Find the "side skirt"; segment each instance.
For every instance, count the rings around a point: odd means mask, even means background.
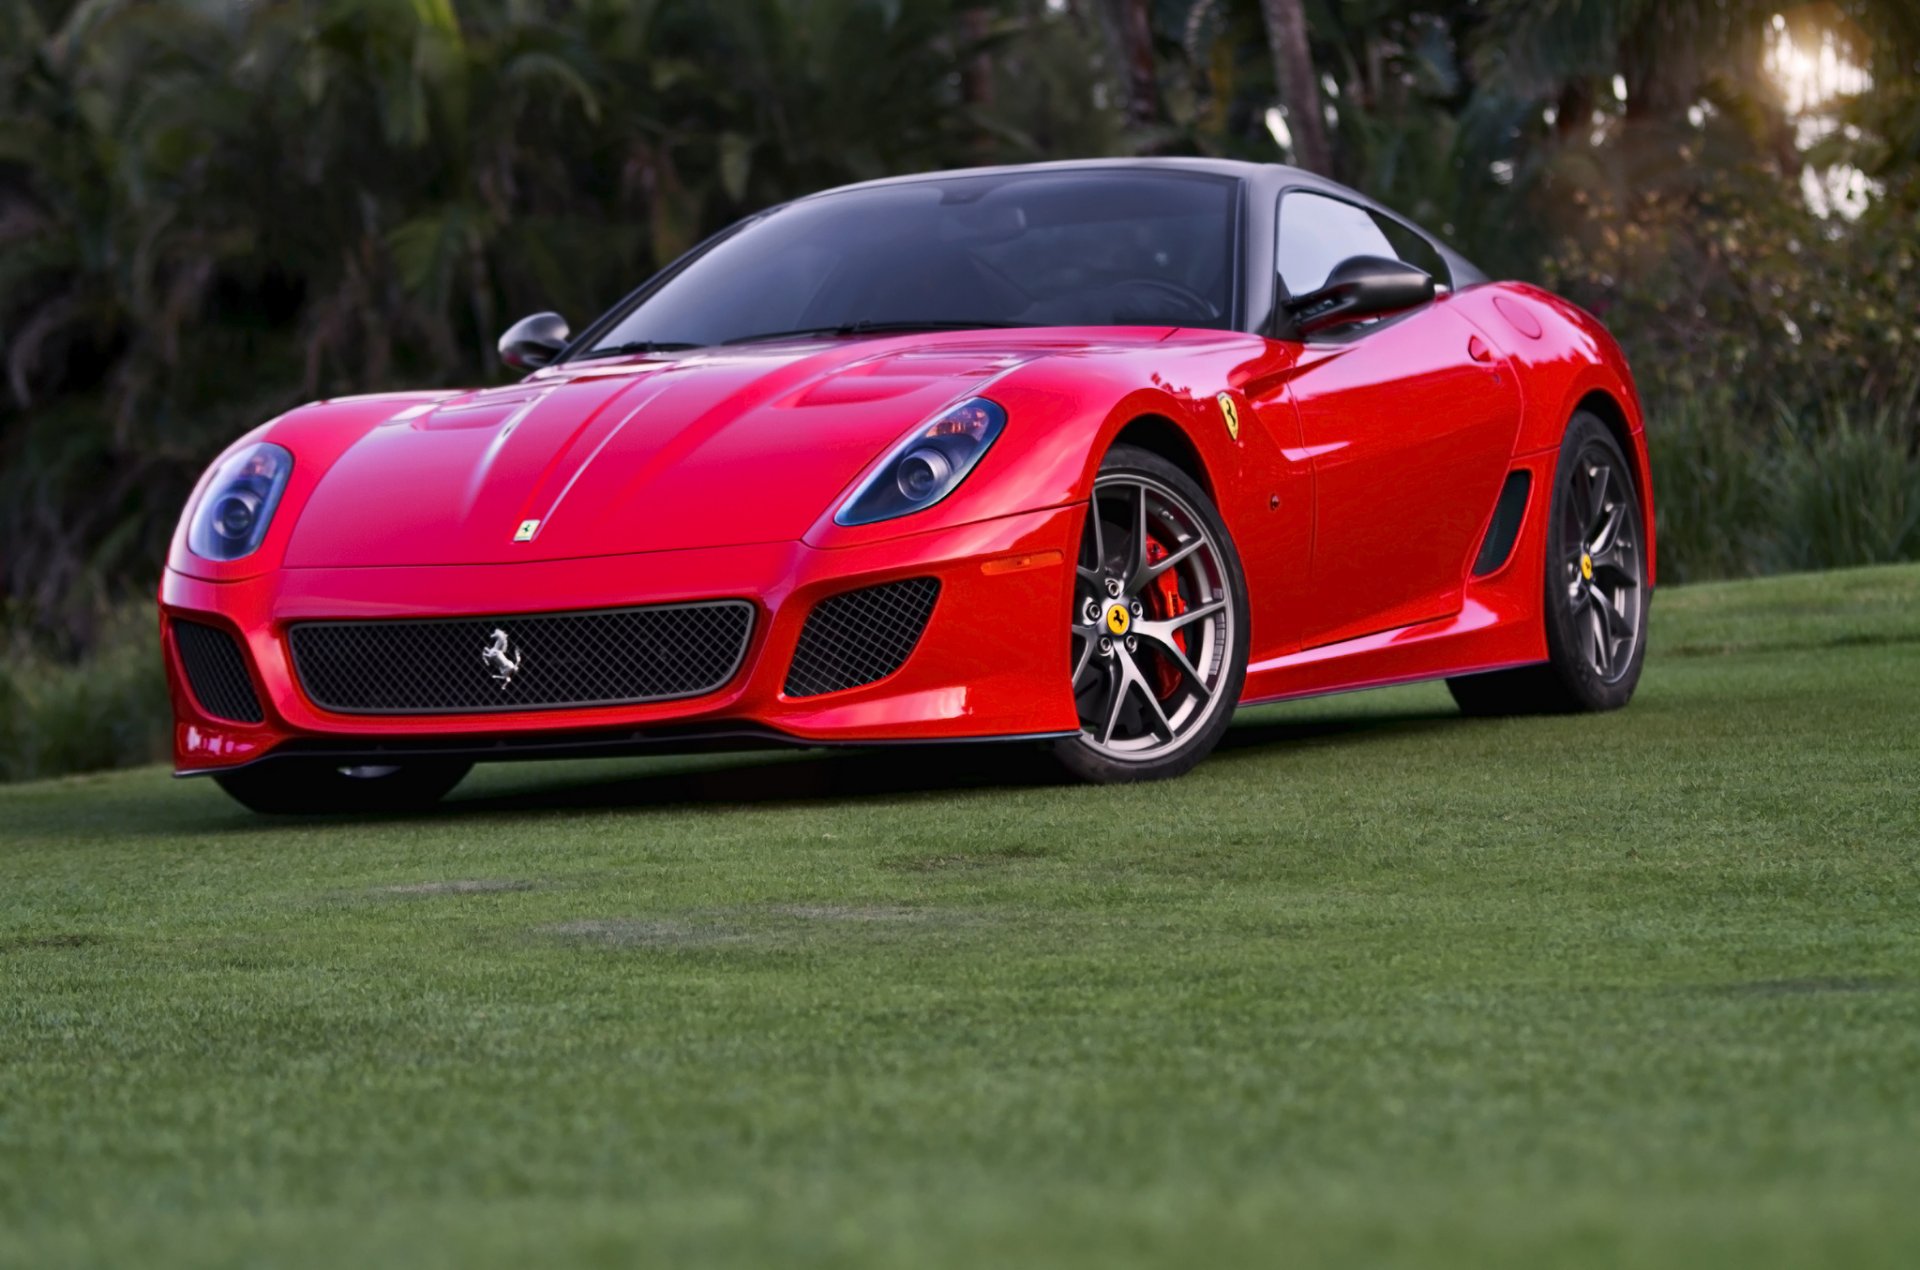
[[[1547,656],[1537,617],[1527,622],[1504,621],[1485,606],[1471,602],[1457,615],[1270,659],[1249,667],[1240,705],[1244,707],[1283,700],[1485,672],[1544,662]]]

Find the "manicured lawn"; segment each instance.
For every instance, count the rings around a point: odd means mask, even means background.
[[[982,755],[727,757],[484,771],[432,817],[340,823],[268,823],[157,769],[0,789],[0,1265],[700,1264],[930,1266],[1369,1265],[1416,1266],[1920,1266],[1920,567],[1664,591],[1649,671],[1635,706],[1612,717],[1468,722],[1434,685],[1249,712],[1223,752],[1184,782],[1114,791],[1041,784],[1030,762]]]

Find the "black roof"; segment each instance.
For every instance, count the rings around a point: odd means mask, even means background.
[[[1404,226],[1428,240],[1447,263],[1457,287],[1488,280],[1485,274],[1431,231],[1360,192],[1308,170],[1288,165],[1206,157],[1110,157],[938,170],[882,178],[821,191],[792,200],[802,202],[850,190],[876,188],[934,180],[1019,173],[1133,170],[1153,170],[1197,173],[1243,180],[1254,190],[1277,198],[1283,190],[1302,189],[1317,191],[1363,206]]]

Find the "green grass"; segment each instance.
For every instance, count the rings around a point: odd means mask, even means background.
[[[1661,574],[1669,583],[1920,560],[1920,381],[1919,376],[1885,393],[1876,404],[1840,396],[1800,410],[1778,401],[1757,416],[1728,389],[1664,394],[1652,404],[1648,433],[1657,509]]]
[[[0,1265],[488,1264],[984,1265],[1914,1266],[1920,1256],[1920,567],[1669,590],[1655,604],[1655,649],[1638,702],[1608,717],[1470,722],[1433,685],[1249,712],[1213,761],[1177,785],[1115,790],[1056,787],[976,751],[910,757],[731,757],[487,771],[436,816],[346,823],[265,823],[155,769],[0,788]]]

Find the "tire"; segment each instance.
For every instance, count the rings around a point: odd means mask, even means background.
[[[1073,609],[1068,615],[1072,684],[1083,727],[1078,736],[1055,742],[1054,752],[1069,774],[1092,783],[1118,783],[1171,778],[1186,773],[1215,748],[1230,722],[1244,682],[1248,644],[1247,590],[1238,555],[1215,506],[1197,482],[1173,464],[1146,450],[1119,444],[1102,461],[1086,519],[1076,573]]]
[[[1584,411],[1575,415],[1565,434],[1556,467],[1548,524],[1543,611],[1549,658],[1546,664],[1447,680],[1452,696],[1466,714],[1478,716],[1592,712],[1620,709],[1632,698],[1643,668],[1651,588],[1647,585],[1641,500],[1633,467],[1603,421]]]
[[[472,763],[447,760],[422,760],[387,766],[342,767],[324,760],[270,760],[213,778],[230,797],[256,813],[297,815],[318,814],[389,813],[422,810],[435,804],[458,784],[471,769]]]

